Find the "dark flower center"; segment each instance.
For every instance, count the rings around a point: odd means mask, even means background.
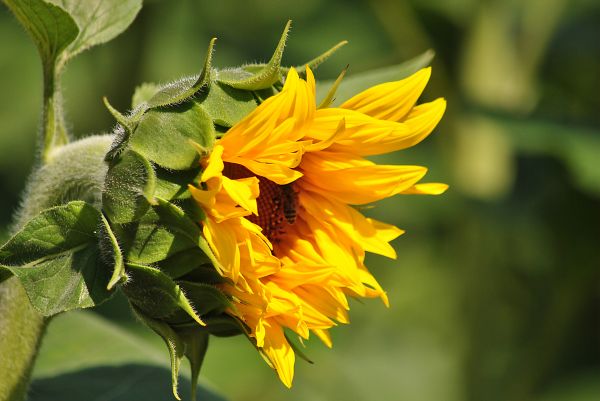
[[[277,243],[285,233],[288,226],[295,224],[298,204],[298,196],[293,183],[285,185],[280,185],[261,176],[256,176],[259,180],[259,188],[260,192],[257,202],[258,216],[253,214],[245,217],[250,221],[263,229],[263,234],[273,243]],[[235,179],[253,177],[256,175],[243,166],[237,164],[225,162],[224,167],[223,174],[230,179]]]

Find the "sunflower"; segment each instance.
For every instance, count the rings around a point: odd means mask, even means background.
[[[285,385],[291,387],[296,353],[287,336],[294,332],[302,339],[308,339],[311,332],[331,348],[329,329],[340,323],[348,323],[348,297],[380,298],[388,306],[386,293],[364,265],[365,253],[370,252],[393,258],[397,255],[389,243],[404,232],[399,228],[364,216],[356,207],[398,194],[441,194],[448,186],[435,183],[419,184],[428,169],[420,166],[377,165],[364,157],[405,149],[418,143],[430,134],[445,112],[445,100],[441,98],[428,103],[415,105],[430,77],[430,68],[425,68],[403,80],[377,85],[358,94],[337,107],[316,107],[315,77],[307,66],[304,80],[293,67],[288,73],[281,91],[263,102],[252,112],[226,132],[202,160],[203,171],[197,186],[189,186],[193,197],[204,210],[206,217],[202,222],[203,233],[219,263],[217,269],[226,280],[221,289],[233,299],[233,307],[227,312],[243,322],[251,339]]]

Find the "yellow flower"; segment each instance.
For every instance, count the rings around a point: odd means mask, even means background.
[[[312,332],[331,348],[332,344],[328,330],[338,323],[348,323],[348,297],[379,297],[388,305],[386,293],[364,265],[365,251],[395,258],[396,253],[389,243],[404,232],[396,227],[363,216],[353,205],[364,205],[398,194],[440,194],[448,187],[443,184],[418,184],[426,172],[426,167],[377,165],[363,156],[386,153],[413,146],[429,135],[444,113],[446,102],[442,99],[414,106],[430,77],[430,69],[426,68],[403,80],[375,86],[355,96],[336,108],[317,108],[315,102],[315,80],[309,68],[304,81],[293,68],[289,71],[282,91],[266,100],[219,139],[208,157],[202,161],[204,168],[199,187],[190,187],[193,196],[206,213],[202,231],[220,263],[219,273],[230,280],[221,288],[233,298],[235,307],[228,312],[244,322],[255,344],[286,386],[292,385],[295,354],[285,335],[286,330],[307,339]]]

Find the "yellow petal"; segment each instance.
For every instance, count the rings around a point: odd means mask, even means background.
[[[265,325],[266,331],[263,350],[275,368],[280,379],[286,387],[291,388],[293,379],[294,371],[295,355],[292,349],[284,335],[282,328],[278,326]]]
[[[342,108],[354,110],[381,120],[398,121],[405,117],[417,101],[425,87],[431,75],[431,68],[429,67],[419,71],[407,78],[399,81],[386,83],[374,86],[362,92],[343,103],[340,107]]]
[[[247,159],[235,158],[232,162],[243,165],[255,174],[261,176],[265,177],[274,182],[280,185],[288,184],[302,177],[302,173],[280,164],[268,163],[262,163]]]
[[[328,198],[332,198],[344,203],[356,205],[370,203],[398,194],[411,187],[425,175],[427,169],[419,166],[402,166],[377,165],[349,154],[343,155],[339,154],[335,155],[325,151],[314,153],[308,153],[303,157],[302,170],[304,174],[301,184],[303,188],[317,192]]]
[[[222,158],[224,148],[219,145],[215,145],[208,159],[204,170],[201,177],[201,181],[204,182],[208,181],[210,178],[221,177],[224,166]]]
[[[258,215],[257,204],[256,199],[259,195],[259,180],[255,177],[233,180],[223,176],[222,184],[224,189],[235,203],[256,215]]]
[[[365,217],[355,209],[341,202],[331,201],[324,197],[317,194],[303,193],[299,196],[301,204],[306,210],[310,214],[323,224],[323,229],[329,230],[332,235],[338,235],[345,238],[355,247],[361,247],[366,251],[379,254],[394,259],[396,258],[396,253],[389,243],[403,233],[403,231],[394,226],[390,225]]]
[[[402,192],[404,194],[414,194],[435,195],[439,195],[444,193],[448,188],[448,184],[438,183],[425,183],[419,184],[413,186]]]

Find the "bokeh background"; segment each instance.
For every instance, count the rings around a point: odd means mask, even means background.
[[[305,1],[247,0],[217,2],[149,0],[130,29],[111,43],[82,55],[71,64],[64,78],[67,116],[71,130],[78,137],[109,131],[114,123],[100,100],[104,95],[120,110],[128,109],[134,88],[144,82],[165,82],[198,72],[210,37],[219,37],[214,63],[220,66],[267,60],[288,17],[295,21],[284,61],[291,65],[303,63],[342,39],[351,42],[317,71],[317,79],[332,79],[349,63],[350,74],[399,63],[432,48],[436,51],[432,78],[422,100],[446,97],[449,110],[434,134],[416,148],[384,157],[385,162],[429,165],[429,181],[447,182],[451,189],[441,197],[396,197],[369,211],[372,216],[394,223],[408,232],[394,243],[399,260],[371,257],[368,264],[390,295],[391,309],[375,301],[352,304],[352,325],[333,329],[334,350],[328,350],[314,339],[306,348],[315,365],[298,361],[294,389],[285,389],[244,338],[216,339],[209,349],[202,376],[231,401],[269,400],[430,401],[587,401],[600,400],[600,1],[596,0],[351,0]],[[0,236],[3,240],[32,166],[41,107],[41,71],[35,47],[5,7],[0,7]],[[132,320],[122,300],[118,298],[96,311],[159,347],[159,341]]]

